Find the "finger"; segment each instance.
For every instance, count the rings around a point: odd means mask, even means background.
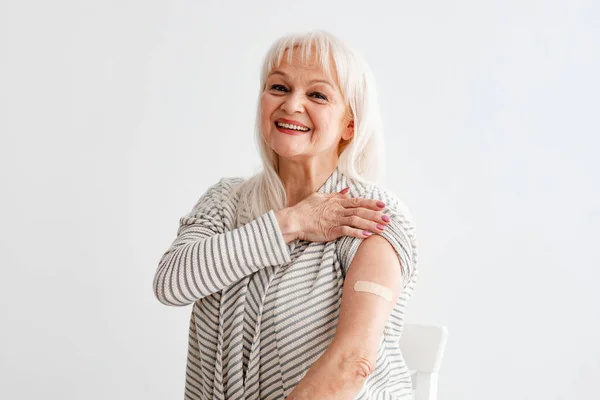
[[[334,192],[333,193],[329,193],[325,194],[325,196],[335,198],[337,198],[341,200],[348,198],[348,193]]]
[[[349,192],[345,193],[338,192],[331,194],[331,196],[342,199],[344,199],[348,198]]]
[[[357,216],[366,220],[368,220],[376,224],[380,224],[385,225],[389,224],[391,220],[390,216],[380,211],[376,211],[360,207],[356,207],[354,208],[344,208],[343,213],[343,217],[353,216]]]
[[[373,233],[367,230],[353,228],[348,226],[341,226],[339,230],[339,236],[348,236],[360,238],[366,238],[372,235]]]
[[[366,230],[371,232],[380,233],[384,231],[386,227],[383,223],[370,220],[362,218],[358,216],[354,215],[354,216],[345,217],[341,219],[341,223],[346,226],[348,226],[355,229]]]
[[[345,195],[349,193],[350,188],[348,187],[345,188],[339,192],[338,193],[342,195]]]
[[[358,197],[354,198],[349,198],[343,201],[342,201],[341,205],[347,208],[361,207],[373,210],[382,210],[385,208],[385,204],[379,200],[373,199],[368,199]]]

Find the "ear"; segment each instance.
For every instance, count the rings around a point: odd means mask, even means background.
[[[342,139],[346,140],[350,140],[353,137],[354,133],[354,121],[352,120],[350,121],[349,121],[342,135]]]

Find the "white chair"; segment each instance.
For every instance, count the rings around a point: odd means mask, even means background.
[[[437,400],[437,388],[438,374],[446,344],[448,331],[446,327],[442,326],[419,325],[415,324],[405,324],[400,340],[400,347],[406,363],[412,375],[413,391],[414,400]]]

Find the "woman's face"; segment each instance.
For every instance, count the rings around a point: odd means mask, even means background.
[[[337,150],[340,139],[348,140],[353,134],[353,123],[348,116],[348,108],[343,99],[335,74],[330,78],[321,68],[314,55],[307,65],[300,62],[297,50],[291,62],[287,62],[287,51],[284,55],[281,65],[270,72],[261,97],[261,127],[264,140],[279,156],[290,160],[305,161],[316,157],[317,161],[322,158],[337,157]]]

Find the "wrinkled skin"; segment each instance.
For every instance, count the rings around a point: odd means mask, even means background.
[[[388,222],[381,220],[384,214],[379,210],[383,209],[377,205],[378,200],[359,198],[347,198],[347,194],[336,193],[326,194],[315,192],[291,208],[299,227],[298,239],[313,242],[333,241],[342,236],[350,236],[362,238],[368,237],[362,232],[366,230],[372,232],[381,232],[377,224],[385,226]]]

